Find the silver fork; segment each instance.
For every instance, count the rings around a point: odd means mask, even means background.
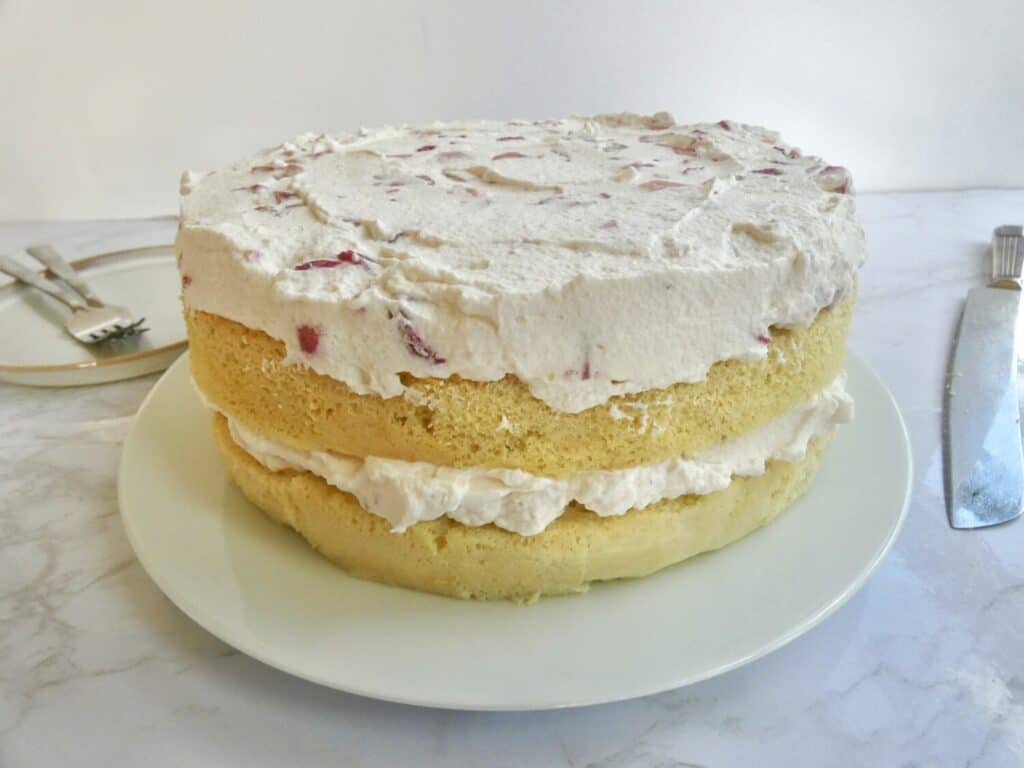
[[[149,330],[143,326],[145,318],[135,320],[131,312],[123,307],[106,304],[99,299],[69,264],[53,249],[48,246],[33,246],[26,250],[76,293],[68,294],[41,274],[26,268],[9,257],[0,255],[0,271],[47,294],[70,308],[73,312],[64,325],[67,332],[80,342],[91,344],[138,335]]]

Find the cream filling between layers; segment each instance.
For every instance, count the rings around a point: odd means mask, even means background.
[[[300,470],[310,471],[334,487],[354,495],[365,510],[387,520],[396,534],[417,523],[446,516],[467,526],[492,524],[528,537],[540,533],[574,500],[599,516],[615,516],[667,499],[689,494],[704,495],[727,488],[733,476],[761,475],[770,459],[796,463],[804,458],[810,440],[832,434],[838,425],[851,420],[854,404],[845,389],[845,372],[822,391],[771,422],[693,457],[671,459],[657,464],[614,470],[585,471],[558,478],[539,476],[521,470],[477,467],[458,468],[375,457],[352,457],[325,452],[297,450],[261,436],[229,417],[229,430],[235,442],[253,458],[271,471]]]

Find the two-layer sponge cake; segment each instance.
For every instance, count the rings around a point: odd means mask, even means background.
[[[253,502],[343,568],[365,578],[461,597],[531,600],[539,595],[583,591],[591,581],[643,576],[746,535],[780,513],[807,488],[834,429],[851,415],[842,369],[857,272],[866,251],[846,171],[802,154],[765,129],[729,122],[683,126],[664,113],[525,122],[468,122],[300,137],[219,172],[184,175],[178,249],[195,384],[214,412],[214,432],[236,483]]]

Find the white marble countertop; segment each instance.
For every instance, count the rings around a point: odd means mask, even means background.
[[[771,656],[708,682],[632,702],[556,712],[491,714],[439,711],[382,703],[327,690],[277,672],[227,647],[187,619],[156,588],[133,557],[116,511],[116,471],[122,440],[135,410],[156,377],[85,389],[45,390],[0,385],[0,738],[0,766],[32,766],[364,766],[735,766],[1019,766],[1024,764],[1024,522],[969,533],[948,528],[943,501],[940,432],[943,379],[950,341],[963,295],[986,274],[986,246],[994,225],[1024,220],[1024,191],[862,195],[859,202],[872,258],[864,270],[852,345],[887,381],[903,411],[913,442],[916,483],[909,519],[891,555],[862,591],[825,623]],[[11,251],[33,240],[50,239],[71,256],[170,239],[175,224],[167,221],[0,224],[0,250]]]

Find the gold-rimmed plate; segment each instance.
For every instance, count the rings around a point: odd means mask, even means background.
[[[160,245],[106,253],[79,260],[73,263],[103,301],[125,306],[138,316],[145,316],[148,332],[138,337],[97,345],[84,345],[71,338],[62,327],[69,313],[64,306],[35,290],[18,284],[0,286],[0,381],[37,386],[74,386],[96,384],[135,377],[167,368],[186,349],[186,333],[179,300],[180,284],[172,245]]]

